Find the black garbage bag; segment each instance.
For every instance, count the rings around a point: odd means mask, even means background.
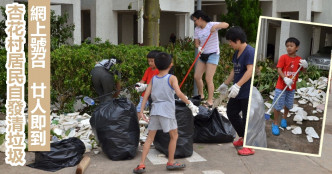
[[[194,142],[197,143],[225,143],[232,142],[236,136],[236,133],[229,120],[221,115],[216,108],[211,111],[207,108],[202,106],[199,106],[199,112],[197,116],[195,117],[194,122],[195,129],[194,132]]]
[[[28,166],[34,168],[41,169],[42,170],[55,172],[56,171],[66,167],[71,167],[77,165],[82,159],[86,149],[84,143],[79,139],[75,137],[71,138],[56,142],[52,143],[51,142],[51,147],[50,151],[40,152],[36,152],[35,155],[35,163],[33,163],[26,166]]]
[[[174,157],[177,158],[183,158],[191,156],[193,153],[193,145],[194,125],[194,121],[193,116],[191,111],[182,100],[177,100],[175,101],[176,109],[176,117],[178,128],[178,137],[175,154]],[[168,147],[170,139],[169,134],[170,133],[165,133],[161,130],[158,130],[154,140],[154,144],[156,149],[167,156],[168,156]],[[194,98],[190,100],[194,103],[200,103],[196,100],[200,100],[200,96],[199,98]]]
[[[136,154],[139,142],[140,131],[137,116],[137,112],[135,107],[130,100],[125,98],[119,99],[113,99],[109,101],[103,103],[98,106],[93,113],[92,117],[90,118],[90,122],[93,131],[104,153],[112,160],[128,160],[134,158]]]

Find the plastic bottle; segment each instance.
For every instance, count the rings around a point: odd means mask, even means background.
[[[94,100],[86,96],[83,98],[83,99],[85,103],[87,103],[89,105],[94,105],[95,104]]]

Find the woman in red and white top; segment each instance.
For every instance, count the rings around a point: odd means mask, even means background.
[[[198,51],[202,53],[200,58],[196,65],[194,77],[197,85],[199,95],[201,95],[201,98],[204,99],[203,86],[203,82],[202,77],[205,72],[205,77],[207,85],[208,91],[208,97],[206,102],[206,106],[212,107],[213,101],[212,102],[214,89],[213,77],[215,73],[219,60],[220,56],[218,32],[219,29],[223,29],[228,28],[229,24],[224,22],[211,22],[211,20],[202,10],[197,10],[191,15],[191,19],[194,21],[195,27],[194,37],[195,45],[198,49]],[[211,32],[212,33],[203,50],[202,51],[202,47]]]

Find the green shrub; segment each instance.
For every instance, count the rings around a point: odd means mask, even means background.
[[[277,67],[276,69],[273,60],[267,59],[265,60],[267,61],[260,61],[256,62],[256,70],[254,78],[254,84],[253,86],[257,87],[257,88],[261,94],[265,94],[268,95],[270,91],[271,92],[274,91],[278,77]]]
[[[6,55],[6,50],[4,49],[0,49],[0,67],[1,65],[0,72],[0,99],[5,99],[6,89],[6,70],[5,65],[7,60]]]
[[[128,87],[133,86],[136,82],[140,81],[145,71],[148,66],[146,56],[148,52],[155,49],[166,52],[173,55],[174,73],[177,77],[180,84],[193,62],[194,58],[194,50],[193,41],[189,39],[182,41],[178,41],[177,44],[171,44],[166,47],[167,48],[161,47],[130,45],[112,45],[108,42],[99,44],[83,44],[79,46],[63,46],[58,49],[53,51],[51,55],[52,59],[51,69],[52,77],[52,101],[59,100],[62,109],[64,109],[65,104],[72,103],[72,99],[76,96],[81,95],[93,97],[97,97],[92,85],[90,72],[97,61],[109,58],[112,54],[123,61],[123,63],[113,67],[121,72],[121,77],[122,89]],[[221,46],[221,55],[220,62],[215,74],[214,81],[216,86],[223,82],[229,74],[232,67],[231,59],[234,52],[227,44]],[[194,77],[193,79],[194,69],[192,69],[181,89],[186,95],[191,96],[193,89]],[[132,87],[130,93],[132,98],[131,99],[134,103],[138,103],[139,95]],[[67,105],[65,110],[68,110],[69,106]]]
[[[72,45],[74,46],[63,45],[51,52],[51,99],[52,103],[59,102],[60,106],[60,112],[72,112],[73,106],[76,97],[82,95],[92,97],[98,97],[92,85],[90,72],[98,61],[109,58],[113,55],[124,62],[114,66],[112,70],[119,70],[121,73],[121,83],[122,88],[131,87],[137,82],[140,81],[148,65],[146,56],[148,52],[155,49],[169,53],[173,55],[174,69],[174,73],[177,77],[180,84],[194,61],[194,46],[193,42],[190,38],[186,38],[166,47],[141,46],[137,45],[113,45],[108,42],[95,44],[90,44],[84,43],[81,45]],[[228,44],[221,45],[220,61],[215,74],[214,81],[216,87],[225,80],[232,68],[231,58],[234,52]],[[184,84],[181,89],[188,96],[192,95],[194,79],[194,69],[192,69]],[[0,69],[0,82],[1,98],[5,98],[6,88],[6,68]],[[131,88],[130,92],[132,101],[136,104],[138,102],[140,94]],[[4,66],[6,62],[6,55],[5,50],[0,50],[0,63]],[[115,76],[116,80],[119,77]]]

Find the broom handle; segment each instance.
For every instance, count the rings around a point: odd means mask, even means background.
[[[195,64],[197,60],[201,54],[201,52],[198,52],[198,53],[193,63],[187,72],[187,73],[181,83],[179,87],[181,88],[184,82],[189,74],[191,70]],[[203,50],[205,46],[212,34],[213,33],[210,33],[207,39],[203,45],[202,48]]]
[[[287,84],[286,86],[280,94],[276,100],[269,109],[267,113],[270,113],[275,104],[276,104],[284,92],[288,87]],[[293,80],[301,69],[302,68],[302,64],[293,76],[291,80]]]

